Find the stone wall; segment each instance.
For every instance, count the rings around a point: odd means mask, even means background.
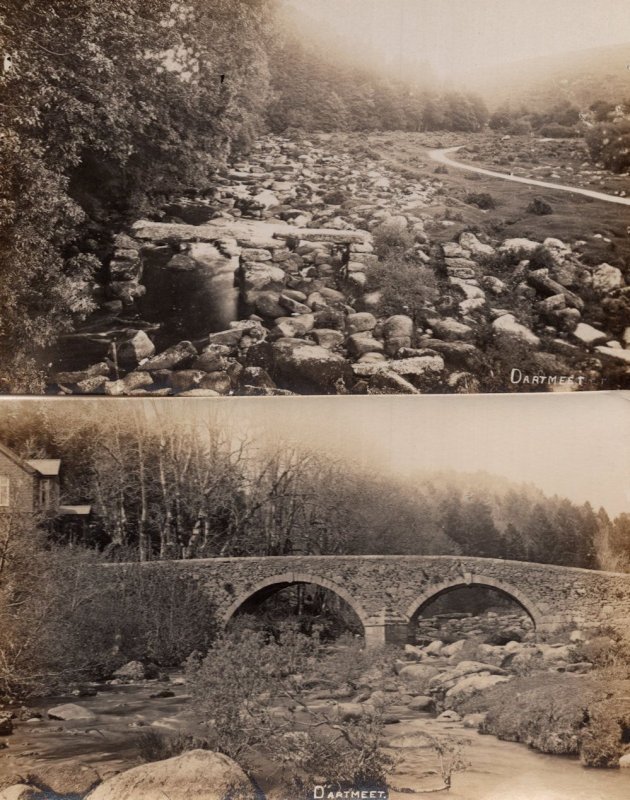
[[[626,627],[630,609],[630,575],[513,561],[452,556],[291,556],[287,557],[222,558],[161,563],[174,564],[214,600],[219,616],[225,624],[252,595],[297,583],[313,583],[333,590],[350,604],[362,622],[368,642],[406,641],[409,622],[433,599],[450,588],[480,585],[500,589],[520,603],[532,619],[539,634],[567,625],[586,627],[608,624]],[[150,569],[160,569],[160,561],[145,565]]]

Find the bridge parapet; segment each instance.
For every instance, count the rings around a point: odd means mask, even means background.
[[[322,586],[336,593],[351,606],[363,624],[367,643],[402,642],[406,638],[408,623],[434,598],[457,587],[485,586],[497,589],[517,601],[531,617],[538,633],[546,633],[564,625],[589,626],[606,623],[626,627],[630,611],[630,574],[612,573],[525,562],[457,556],[281,556],[277,557],[221,558],[168,562],[149,562],[145,567],[159,569],[161,563],[167,563],[182,571],[211,597],[224,624],[246,603],[269,595],[276,588],[304,583]]]

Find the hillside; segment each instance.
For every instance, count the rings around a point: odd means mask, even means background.
[[[471,77],[468,88],[478,92],[492,105],[497,105],[517,97],[522,104],[535,110],[541,110],[558,102],[567,101],[584,109],[597,100],[617,102],[630,96],[630,72],[627,66],[630,61],[630,44],[625,44],[579,51],[502,65],[500,70],[484,71]]]

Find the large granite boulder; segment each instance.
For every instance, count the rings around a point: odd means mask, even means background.
[[[89,800],[179,800],[250,800],[256,800],[258,793],[250,780],[238,764],[224,754],[201,750],[193,750],[173,758],[139,766],[124,772],[104,782],[88,795]]]

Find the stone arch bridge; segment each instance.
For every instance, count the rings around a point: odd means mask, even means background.
[[[241,609],[263,601],[277,591],[298,584],[313,584],[333,591],[350,605],[362,623],[367,644],[404,643],[407,639],[409,625],[427,604],[442,594],[459,587],[476,586],[491,587],[514,599],[530,616],[538,633],[545,633],[566,625],[609,624],[626,627],[630,612],[630,575],[526,562],[457,556],[281,556],[273,557],[219,558],[167,562],[148,562],[142,566],[147,569],[176,568],[211,598],[224,625]]]

